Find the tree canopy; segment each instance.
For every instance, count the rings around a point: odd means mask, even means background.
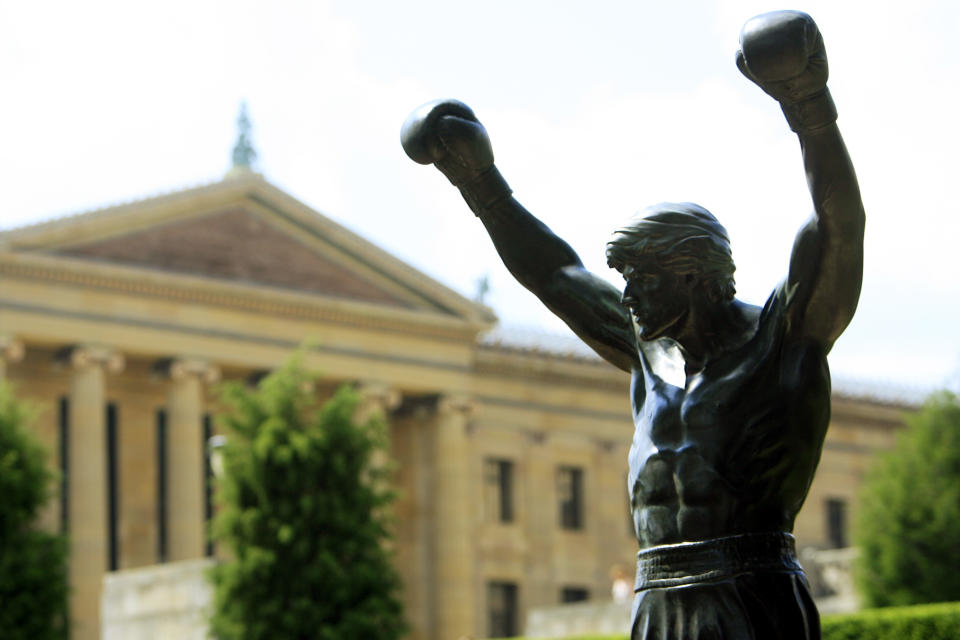
[[[225,385],[224,399],[228,409],[221,423],[226,428],[227,442],[223,450],[224,473],[218,484],[220,510],[213,525],[214,538],[226,544],[232,559],[215,567],[212,574],[215,590],[212,629],[221,640],[298,639],[344,640],[369,637],[387,640],[400,637],[406,630],[398,597],[400,582],[385,543],[390,537],[388,507],[394,497],[384,478],[385,470],[371,462],[374,452],[386,445],[383,420],[355,421],[359,395],[345,386],[323,405],[317,401],[313,378],[296,359],[264,379],[255,391],[239,384]]]
[[[51,640],[67,638],[67,546],[64,536],[36,529],[37,514],[50,498],[54,475],[47,466],[47,453],[29,430],[32,414],[15,399],[9,387],[0,381],[0,640]]]
[[[861,553],[857,575],[857,583],[867,606],[889,606],[960,600],[960,399],[953,393],[941,392],[930,397],[919,412],[906,417],[907,428],[899,434],[895,449],[879,459],[868,475],[862,494],[856,534]]]

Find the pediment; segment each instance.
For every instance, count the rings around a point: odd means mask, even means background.
[[[380,285],[319,252],[315,248],[275,227],[262,217],[245,210],[241,205],[216,212],[163,224],[105,239],[71,246],[54,252],[60,255],[247,283],[407,308],[412,308],[415,304],[389,291],[387,284]]]
[[[438,313],[472,322],[491,323],[496,319],[488,309],[465,298],[279,190],[257,174],[250,174],[193,189],[0,233],[0,249],[67,260],[135,268],[265,288],[414,311]]]

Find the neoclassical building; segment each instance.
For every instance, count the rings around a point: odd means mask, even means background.
[[[213,184],[0,233],[0,374],[41,411],[35,426],[61,476],[61,491],[44,512],[42,526],[69,533],[73,639],[99,638],[101,590],[105,573],[202,557],[215,553],[204,532],[213,511],[208,441],[216,433],[214,384],[221,379],[256,381],[308,340],[308,364],[323,374],[322,395],[348,383],[362,390],[368,407],[387,415],[398,484],[396,559],[405,584],[407,614],[416,640],[445,640],[521,633],[526,610],[568,601],[609,599],[611,567],[631,567],[636,549],[627,517],[626,459],[632,435],[626,375],[585,352],[543,348],[496,329],[492,311],[457,294],[274,187],[258,174],[242,168]],[[903,406],[839,392],[820,470],[795,529],[801,546],[845,547],[860,478],[872,452],[889,447]]]

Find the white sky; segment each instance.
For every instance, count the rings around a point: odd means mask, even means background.
[[[617,281],[603,263],[607,235],[633,212],[656,201],[689,199],[711,209],[731,232],[740,298],[759,304],[785,274],[792,238],[811,210],[797,143],[774,102],[738,74],[732,59],[741,24],[752,15],[781,7],[754,1],[533,1],[375,0],[173,1],[158,3],[100,0],[73,2],[0,0],[0,176],[0,229],[219,179],[228,168],[238,103],[247,99],[262,171],[271,182],[460,292],[472,297],[477,279],[487,273],[493,288],[487,300],[505,323],[563,327],[503,269],[479,223],[438,171],[409,162],[399,146],[399,127],[412,108],[437,97],[457,97],[472,106],[491,134],[498,164],[521,202],[573,245],[588,267]],[[960,3],[920,0],[909,3],[811,0],[801,8],[814,16],[824,33],[840,124],[858,171],[868,216],[865,278],[859,313],[830,356],[835,377],[926,387],[960,382],[959,287],[956,255],[960,248],[960,213],[955,194],[960,143],[956,112],[960,99]]]

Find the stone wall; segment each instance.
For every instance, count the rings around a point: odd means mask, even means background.
[[[170,640],[207,640],[207,617],[212,601],[212,589],[205,574],[214,561],[207,559],[199,559],[133,569],[109,573],[105,577],[101,603],[101,640]]]
[[[608,601],[568,604],[530,609],[527,616],[525,635],[530,638],[561,638],[591,634],[629,634],[631,602],[621,603]]]
[[[860,608],[859,600],[855,588],[853,573],[853,565],[858,555],[858,549],[853,547],[837,549],[821,549],[809,548],[802,550],[800,560],[806,572],[814,600],[821,615],[853,612]]]

